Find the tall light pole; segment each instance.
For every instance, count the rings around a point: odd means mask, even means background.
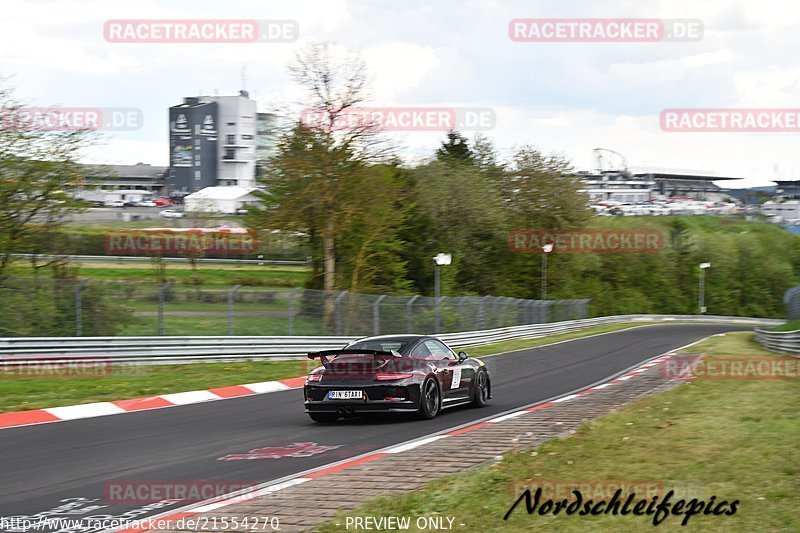
[[[452,256],[449,254],[440,253],[433,257],[435,264],[435,333],[439,333],[441,326],[440,301],[440,266],[445,266],[451,264]]]
[[[547,297],[547,258],[548,254],[552,252],[554,246],[551,242],[542,246],[542,263],[541,286],[541,299],[546,301]]]
[[[699,264],[700,273],[699,288],[699,310],[700,314],[704,314],[706,312],[705,299],[704,290],[705,292],[705,270],[710,267],[711,267],[711,263],[705,262]]]

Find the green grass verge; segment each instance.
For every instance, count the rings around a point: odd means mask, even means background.
[[[800,455],[797,445],[800,434],[800,413],[797,409],[800,381],[739,381],[697,380],[635,403],[614,414],[584,424],[570,437],[551,440],[534,449],[509,453],[497,464],[430,482],[425,489],[398,496],[373,498],[348,516],[412,516],[442,516],[455,517],[456,530],[467,531],[639,531],[652,529],[652,516],[551,516],[527,515],[523,501],[506,522],[502,518],[514,501],[513,488],[537,480],[655,480],[675,489],[678,497],[741,501],[734,516],[693,516],[685,529],[680,526],[682,517],[668,516],[658,530],[707,531],[800,531],[800,518],[796,506],[800,498]],[[766,353],[747,331],[712,338],[686,352],[737,356]],[[317,529],[323,532],[342,530],[331,520]],[[335,521],[344,524],[344,513]]]
[[[227,319],[223,312],[218,316],[164,316],[164,335],[172,336],[215,335],[229,335],[229,329]],[[288,335],[288,319],[284,317],[269,316],[259,317],[235,316],[234,321],[234,335]],[[134,316],[115,332],[117,336],[149,336],[158,335],[158,320],[156,316]],[[292,335],[324,335],[324,328],[319,321],[303,316],[295,317],[292,328]]]
[[[784,324],[772,328],[772,331],[795,331],[800,330],[800,320],[793,320],[787,322]]]
[[[244,266],[227,265],[216,267],[201,264],[197,269],[197,279],[200,285],[224,286],[231,287],[235,285],[291,288],[302,287],[308,279],[310,271],[306,266],[293,266],[265,265],[254,269],[252,265]],[[132,281],[156,285],[158,283],[153,266],[147,262],[139,264],[126,264],[118,266],[110,265],[106,266],[82,265],[77,273],[79,277],[103,281]],[[193,283],[193,273],[189,265],[168,263],[166,269],[166,279],[175,283],[187,285]],[[17,265],[9,269],[9,274],[15,276],[30,276],[34,271],[29,267]]]
[[[110,375],[99,378],[13,377],[0,375],[0,412],[6,412],[143,397],[161,394],[205,389],[300,376],[313,368],[311,361],[300,360],[284,362],[211,363],[187,365],[170,365],[139,367],[112,367]],[[566,339],[567,335],[556,335],[536,339],[518,340],[477,347],[469,348],[469,353],[475,356],[526,348]],[[617,325],[592,328],[568,334],[569,338],[576,338],[632,326]],[[131,329],[126,334],[154,335],[155,321],[154,316],[151,323],[139,324],[142,329],[138,331]],[[216,326],[191,317],[191,327],[209,327],[207,334],[211,335]],[[169,329],[166,333],[178,335],[180,330],[174,322],[179,317],[169,317],[166,323]],[[296,321],[298,332],[303,326],[301,322]],[[216,318],[211,318],[215,323],[220,321]],[[270,317],[258,319],[263,322]]]
[[[137,367],[112,366],[108,374],[100,377],[77,377],[69,378],[47,377],[19,377],[0,374],[0,412],[8,412],[59,406],[145,397],[149,396],[297,377],[303,372],[302,361],[274,361],[268,362],[215,363],[187,365],[172,365]]]

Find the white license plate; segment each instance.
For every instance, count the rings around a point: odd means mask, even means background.
[[[363,399],[363,392],[358,390],[349,390],[339,391],[333,390],[328,393],[330,399]]]

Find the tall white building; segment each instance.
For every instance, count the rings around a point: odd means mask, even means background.
[[[246,91],[241,91],[239,96],[221,96],[209,97],[209,100],[218,103],[218,152],[217,186],[234,186],[250,188],[255,186],[256,153],[256,102],[248,97]]]
[[[265,147],[271,146],[271,140],[263,138],[274,134],[274,129],[264,127],[266,121],[275,116],[267,113],[258,113],[255,100],[250,99],[247,91],[242,91],[236,96],[213,96],[187,97],[182,104],[169,107],[170,164],[167,179],[170,192],[182,196],[210,187],[229,186],[248,188],[255,188],[257,161],[270,156]]]

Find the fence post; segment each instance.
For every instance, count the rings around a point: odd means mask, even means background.
[[[373,335],[380,335],[380,311],[379,306],[381,301],[386,298],[386,295],[382,295],[377,298],[373,304]]]
[[[483,329],[483,325],[485,320],[484,311],[484,298],[480,298],[478,301],[478,308],[476,312],[476,317],[474,326],[475,330],[479,330]]]
[[[548,300],[541,302],[543,303],[544,311],[544,318],[543,323],[550,323],[552,320],[551,314],[552,306],[552,301]]]
[[[163,312],[165,291],[168,289],[172,282],[166,282],[159,288],[158,295],[158,335],[161,336],[164,334],[163,319],[164,317]]]
[[[466,315],[464,311],[464,305],[466,300],[471,297],[464,296],[459,298],[457,305],[459,317],[458,327],[459,331],[466,331]]]
[[[407,313],[407,333],[412,333],[414,328],[413,327],[413,303],[421,296],[416,295],[408,299],[410,300],[406,303]]]
[[[85,285],[89,282],[89,279],[81,279],[78,283],[75,289],[75,303],[76,325],[76,336],[81,338],[82,334],[82,290]]]
[[[442,326],[442,304],[446,303],[446,301],[451,297],[444,296],[440,296],[437,300],[437,328],[436,333],[443,333]]]
[[[242,285],[236,285],[228,292],[227,299],[227,308],[228,328],[228,332],[229,336],[234,336],[234,319],[233,310],[235,294]]]
[[[335,309],[336,335],[342,335],[342,328],[341,305],[341,300],[344,296],[348,294],[348,291],[341,291],[336,298],[334,303]]]
[[[292,292],[287,294],[287,298],[288,300],[287,305],[288,309],[287,326],[287,334],[291,336],[293,333],[293,325],[294,303],[295,294],[296,293]]]

